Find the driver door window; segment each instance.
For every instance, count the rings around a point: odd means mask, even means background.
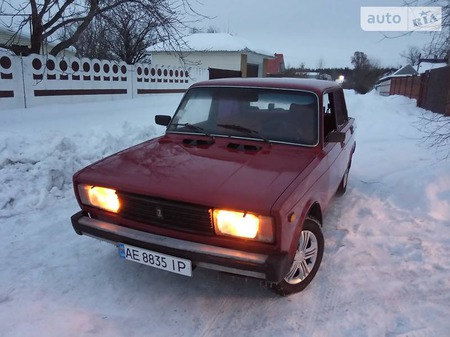
[[[328,93],[323,96],[323,113],[324,133],[325,143],[329,133],[330,133],[337,130],[337,126],[335,114],[335,111],[333,103],[333,97],[332,93]]]
[[[348,120],[347,111],[342,91],[334,91],[324,95],[323,100],[324,126],[324,139],[326,143],[327,137],[331,132],[341,130]]]

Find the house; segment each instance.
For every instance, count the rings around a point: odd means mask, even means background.
[[[232,77],[265,77],[267,72],[268,61],[274,58],[273,54],[258,48],[254,46],[245,39],[225,33],[198,33],[187,36],[180,45],[178,52],[163,43],[157,44],[148,48],[147,51],[151,56],[152,64],[168,66],[193,65],[209,69],[209,78]]]
[[[12,46],[16,46],[14,52],[19,51],[21,46],[31,46],[31,41],[29,33],[24,29],[19,33],[11,29],[1,25],[0,21],[0,48],[9,49],[8,47]],[[41,50],[41,54],[46,54],[60,41],[56,40],[55,41],[44,43]],[[72,46],[59,53],[58,56],[62,57],[64,56],[71,57],[76,55],[76,49]]]
[[[417,71],[413,66],[409,65],[404,66],[393,73],[385,75],[376,82],[375,88],[380,95],[386,96],[390,95],[391,87],[391,80],[395,78],[406,77],[414,76],[423,74],[430,71],[434,69],[445,67],[448,65],[448,59],[420,59],[419,65],[417,67]]]
[[[284,73],[285,71],[284,55],[275,53],[275,58],[267,60],[267,67],[266,71],[268,76],[280,75]]]
[[[375,85],[376,90],[380,95],[387,96],[390,94],[391,81],[393,78],[413,76],[418,74],[418,72],[409,64],[402,67],[393,73],[387,74],[380,78]]]

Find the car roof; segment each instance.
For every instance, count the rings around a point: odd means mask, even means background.
[[[330,81],[313,79],[293,78],[224,78],[198,82],[192,85],[191,87],[216,87],[220,86],[229,87],[242,87],[265,88],[300,90],[312,91],[319,95],[330,89],[342,88],[337,83]]]

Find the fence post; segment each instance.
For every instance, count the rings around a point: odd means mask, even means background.
[[[21,80],[23,91],[24,108],[27,108],[27,97],[25,89],[25,79],[24,68],[23,57],[21,54],[20,58],[21,64],[21,76],[22,76]]]

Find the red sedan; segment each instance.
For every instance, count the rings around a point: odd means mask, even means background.
[[[345,192],[353,154],[355,150],[354,120],[348,117],[342,88],[333,82],[316,80],[256,78],[252,79],[222,79],[197,83],[189,88],[173,116],[157,115],[155,123],[168,126],[164,135],[127,149],[86,167],[73,176],[74,189],[81,211],[72,216],[72,224],[78,234],[88,235],[115,244],[122,258],[190,277],[196,266],[265,280],[276,292],[284,295],[301,291],[311,282],[319,268],[324,250],[322,227],[323,214],[333,196]]]

